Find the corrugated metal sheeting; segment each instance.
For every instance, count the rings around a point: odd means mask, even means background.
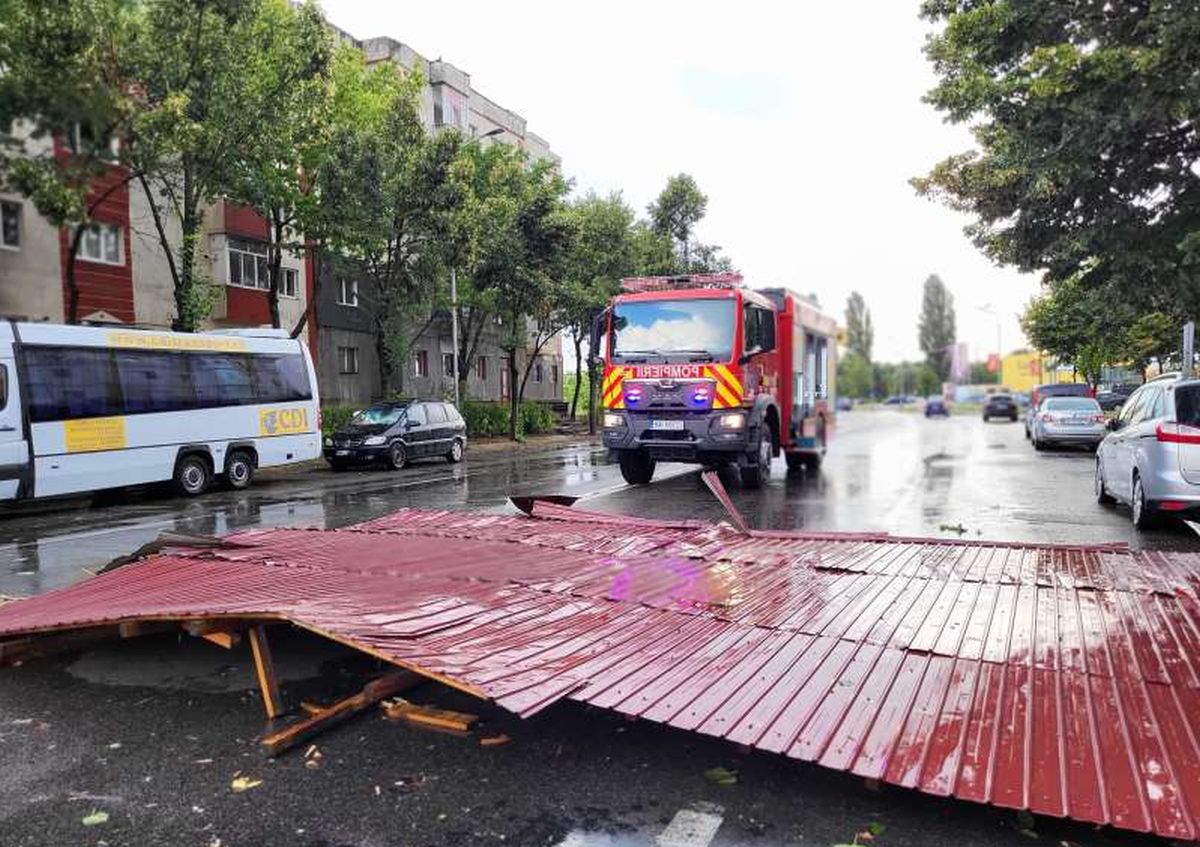
[[[779,532],[738,533],[723,525],[639,520],[591,513],[540,500],[530,505],[533,517],[408,510],[340,531],[274,530],[237,535],[238,548],[176,551],[142,561],[73,587],[0,608],[0,636],[147,618],[192,618],[222,615],[284,619],[448,682],[525,716],[567,698],[927,792],[1189,839],[1200,837],[1200,560],[1193,554],[1139,553],[1112,546],[1060,547]]]

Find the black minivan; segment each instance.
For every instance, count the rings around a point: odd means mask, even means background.
[[[460,462],[465,452],[467,439],[465,422],[455,407],[447,402],[403,400],[377,403],[355,414],[350,423],[324,439],[324,457],[334,471],[342,470],[353,464],[384,462],[396,469],[403,468],[410,460],[440,456],[452,463]]]

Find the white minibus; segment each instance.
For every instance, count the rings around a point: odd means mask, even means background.
[[[27,499],[171,480],[181,492],[192,497],[205,492],[217,477],[236,490],[248,486],[257,469],[318,458],[321,454],[318,393],[313,365],[305,345],[279,329],[230,330],[192,334],[117,327],[85,327],[0,320],[0,500]]]

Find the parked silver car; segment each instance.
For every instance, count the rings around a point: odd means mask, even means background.
[[[1109,426],[1111,430],[1098,449],[1095,477],[1095,492],[1098,502],[1105,504],[1118,500],[1130,504],[1133,523],[1140,529],[1150,527],[1167,514],[1193,518],[1200,514],[1200,379],[1182,379],[1177,375],[1167,375],[1148,382],[1133,393]]]
[[[1106,418],[1097,401],[1089,397],[1067,396],[1051,396],[1042,401],[1032,419],[1032,442],[1035,449],[1042,450],[1051,445],[1080,445],[1095,449],[1107,435]]]

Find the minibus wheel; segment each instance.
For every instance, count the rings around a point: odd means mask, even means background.
[[[245,489],[249,486],[253,478],[255,468],[252,456],[244,450],[237,450],[230,454],[227,460],[225,474],[226,481],[230,488],[237,490]]]
[[[177,488],[181,493],[187,496],[197,496],[204,493],[210,485],[212,474],[210,466],[206,458],[198,454],[193,453],[182,457],[177,464],[174,477],[174,481]]]

